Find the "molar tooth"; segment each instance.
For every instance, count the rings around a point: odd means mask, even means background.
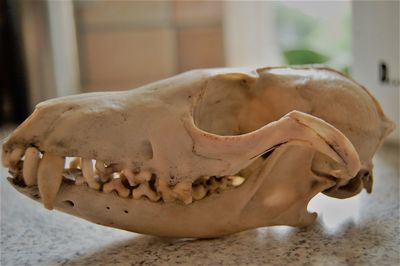
[[[93,189],[98,190],[100,189],[100,184],[95,180],[94,175],[93,164],[91,159],[83,159],[83,157],[81,161],[82,167],[82,172],[86,182],[88,183],[89,187]]]
[[[200,184],[192,187],[192,195],[194,200],[199,200],[203,199],[206,195],[207,193],[207,189],[201,184]]]
[[[107,183],[103,185],[103,192],[108,193],[110,193],[115,190],[116,192],[117,190],[118,195],[125,198],[129,196],[130,192],[130,190],[123,185],[120,178],[116,178],[118,179],[114,179]]]
[[[159,195],[154,191],[150,188],[149,183],[143,183],[141,184],[140,184],[138,188],[137,188],[132,191],[132,195],[134,199],[138,199],[143,196],[145,196],[151,200],[151,201],[156,202],[160,199],[160,195]]]
[[[32,186],[36,184],[37,182],[37,175],[40,159],[40,153],[37,149],[33,147],[28,147],[25,153],[25,157],[23,165],[23,178],[27,186]]]
[[[173,191],[175,195],[175,197],[182,201],[186,204],[188,204],[192,203],[192,183],[188,181],[182,181],[178,183],[177,183],[173,189]]]
[[[231,185],[235,187],[240,186],[245,180],[246,179],[240,176],[228,176],[227,179],[229,180]]]
[[[38,169],[38,185],[40,196],[42,200],[44,207],[50,210],[53,209],[54,200],[60,187],[62,180],[62,175],[64,167],[65,159],[62,157],[54,155],[47,153],[45,153],[40,161]]]

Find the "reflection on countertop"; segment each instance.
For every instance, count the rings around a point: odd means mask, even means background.
[[[316,223],[309,227],[300,229],[283,226],[256,229],[216,239],[203,240],[162,238],[142,235],[96,225],[56,211],[49,212],[37,203],[14,191],[5,179],[7,174],[5,169],[1,167],[1,265],[171,265],[175,264],[192,265],[289,265],[400,265],[399,180],[399,145],[384,145],[378,152],[374,160],[374,190],[372,194],[368,194],[364,191],[359,195],[351,199],[339,200],[320,195],[314,198],[309,205],[309,210],[320,214]]]

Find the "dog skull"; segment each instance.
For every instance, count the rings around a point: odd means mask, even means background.
[[[276,225],[304,226],[313,222],[317,215],[307,212],[307,203],[319,192],[342,199],[357,194],[364,188],[370,193],[372,184],[372,156],[394,125],[385,116],[377,101],[360,85],[339,73],[325,68],[295,68],[229,69],[195,70],[130,91],[90,93],[54,99],[39,104],[33,114],[10,135],[3,145],[2,161],[13,177],[8,180],[20,192],[43,203],[47,209],[54,208],[99,224],[152,235],[183,237],[215,237],[261,226]]]

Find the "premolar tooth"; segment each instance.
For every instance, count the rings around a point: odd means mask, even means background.
[[[109,183],[104,184],[103,189],[104,192],[106,193],[110,193],[115,190],[116,192],[117,190],[118,195],[122,197],[128,197],[130,193],[130,190],[123,185],[120,178],[116,179],[111,180]]]
[[[227,178],[234,187],[240,186],[245,180],[246,179],[240,176],[228,176]]]
[[[93,164],[91,159],[83,159],[83,157],[81,161],[82,167],[81,165],[82,169],[83,176],[85,179],[90,188],[97,190],[101,189],[100,188],[100,184],[95,180],[94,175]]]
[[[123,170],[123,173],[126,177],[130,185],[133,186],[137,184],[140,184],[149,182],[151,178],[152,174],[149,170],[145,170],[138,172],[140,173],[135,173],[130,169],[128,168]]]
[[[156,182],[156,186],[157,190],[161,195],[162,198],[164,202],[174,202],[175,200],[174,193],[173,191],[168,184],[163,178],[157,178]]]
[[[38,169],[38,185],[40,196],[44,205],[44,207],[50,210],[53,209],[53,203],[61,184],[62,180],[62,175],[64,167],[65,159],[62,157],[54,155],[47,153],[45,153],[40,161]]]
[[[140,184],[138,188],[137,188],[132,191],[132,195],[134,199],[138,199],[143,196],[145,196],[154,202],[158,201],[160,198],[160,196],[154,191],[150,188],[149,183],[143,183],[141,184]]]
[[[192,195],[194,200],[199,200],[203,199],[206,195],[207,194],[207,190],[203,185],[199,184],[192,187]]]
[[[188,181],[182,181],[178,183],[177,183],[173,189],[174,195],[175,193],[175,197],[182,201],[186,204],[190,204],[192,201],[192,183]]]
[[[27,186],[32,186],[36,184],[37,182],[37,175],[40,159],[40,153],[37,149],[33,147],[29,147],[26,151],[25,153],[25,157],[23,165],[23,178]]]

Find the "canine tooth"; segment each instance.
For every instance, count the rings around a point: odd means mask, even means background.
[[[75,157],[70,161],[69,166],[69,168],[81,168],[81,159],[79,157]]]
[[[134,199],[138,199],[143,196],[145,196],[154,202],[158,201],[160,199],[160,195],[159,195],[154,191],[150,188],[149,183],[144,183],[140,184],[138,188],[137,188],[132,191],[132,195]]]
[[[40,196],[44,205],[44,207],[50,210],[53,209],[53,203],[61,184],[62,180],[62,175],[64,167],[65,159],[62,157],[54,155],[47,153],[45,153],[40,161],[38,169],[38,185]]]
[[[236,187],[241,185],[245,180],[246,179],[240,176],[228,176],[227,178],[230,182],[232,185]]]
[[[27,186],[32,186],[36,184],[37,182],[37,174],[39,165],[40,157],[40,153],[37,149],[33,147],[28,147],[25,153],[25,157],[23,165],[23,178]]]
[[[177,183],[173,189],[174,192],[177,198],[182,201],[186,204],[188,204],[192,203],[192,183],[188,181],[180,181],[182,182]]]
[[[82,167],[81,165],[82,169],[83,176],[85,179],[90,188],[97,190],[101,189],[100,188],[100,184],[95,180],[94,175],[93,164],[91,159],[83,159],[83,157],[81,161]]]
[[[207,189],[201,184],[200,184],[192,187],[192,195],[194,200],[199,200],[203,199],[206,195],[207,193]]]
[[[130,192],[130,190],[123,185],[120,178],[116,179],[114,179],[107,183],[103,185],[103,191],[106,193],[110,193],[115,190],[116,192],[117,190],[118,195],[125,198],[129,196]]]

